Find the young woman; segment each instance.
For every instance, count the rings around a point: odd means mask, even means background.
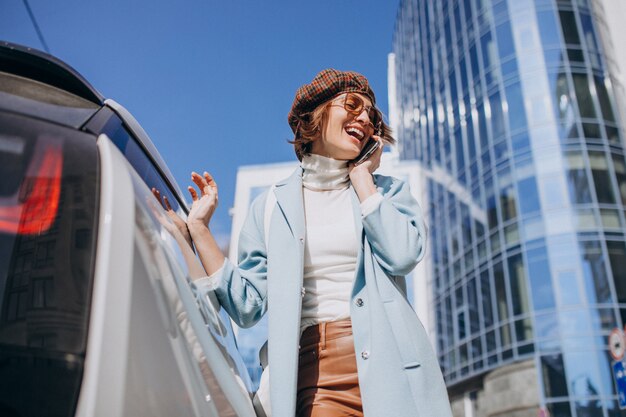
[[[209,173],[191,175],[200,192],[189,186],[193,202],[187,226],[208,276],[195,282],[200,292],[214,291],[222,305],[238,325],[249,328],[268,311],[271,410],[265,410],[274,417],[396,416],[451,417],[445,385],[426,333],[406,299],[404,276],[413,270],[425,251],[426,230],[419,206],[410,193],[407,185],[398,179],[373,174],[380,164],[382,145],[362,163],[353,163],[370,139],[382,144],[395,142],[375,105],[375,97],[366,78],[358,73],[326,69],[297,91],[288,119],[294,134],[293,144],[301,165],[290,177],[272,187],[271,205],[266,192],[254,201],[240,234],[238,262],[232,263],[223,257],[208,226],[217,203],[217,185]]]

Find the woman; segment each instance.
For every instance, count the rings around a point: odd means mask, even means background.
[[[418,205],[403,182],[393,178],[373,174],[380,164],[382,146],[361,164],[352,163],[369,139],[384,143],[394,143],[389,130],[375,104],[375,97],[366,78],[358,73],[329,69],[321,72],[311,82],[298,90],[288,118],[295,136],[293,143],[301,166],[288,178],[272,187],[270,201],[266,192],[253,202],[239,238],[239,259],[235,265],[224,258],[207,226],[217,204],[217,186],[209,174],[191,174],[201,193],[189,186],[193,202],[187,225],[197,251],[209,277],[195,281],[200,293],[214,291],[221,304],[239,326],[250,327],[268,311],[271,412],[273,417],[396,416],[451,416],[446,390],[436,359],[423,328],[405,297],[404,275],[410,272],[421,258],[425,249],[426,229]]]

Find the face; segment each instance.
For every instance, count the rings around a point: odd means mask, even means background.
[[[311,151],[312,153],[340,160],[352,160],[358,156],[363,146],[374,132],[374,127],[368,113],[373,114],[372,104],[368,97],[357,93],[345,93],[333,98],[328,109],[328,116],[321,137],[313,141]],[[354,95],[362,101],[360,112],[354,111],[354,104],[360,104]]]

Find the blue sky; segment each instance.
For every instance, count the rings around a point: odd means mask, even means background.
[[[153,0],[29,0],[30,6],[52,54],[74,67],[106,97],[116,100],[134,115],[150,136],[183,189],[188,185],[191,170],[208,170],[217,179],[221,201],[212,223],[213,231],[224,240],[231,231],[228,210],[233,203],[236,174],[238,166],[295,160],[292,146],[286,142],[292,136],[286,118],[297,87],[310,81],[319,70],[329,67],[359,71],[368,77],[377,95],[379,107],[387,114],[387,54],[391,51],[393,31],[399,0],[276,0],[191,0],[178,2]],[[3,0],[0,4],[0,39],[44,50],[22,0]]]

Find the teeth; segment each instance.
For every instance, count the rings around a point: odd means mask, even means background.
[[[345,130],[349,133],[354,133],[361,139],[363,138],[364,134],[361,130],[351,127]]]

